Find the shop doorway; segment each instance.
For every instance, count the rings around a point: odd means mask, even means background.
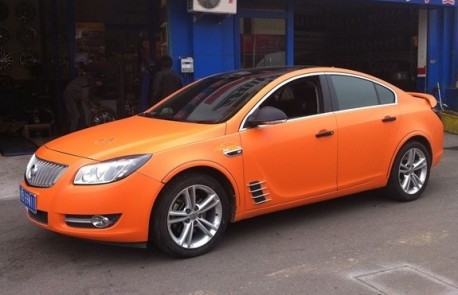
[[[418,40],[419,11],[418,6],[387,3],[378,3],[374,1],[330,1],[309,1],[296,5],[294,21],[294,54],[295,64],[310,65],[320,65],[342,67],[362,71],[384,79],[405,90],[416,90],[417,86]]]
[[[263,66],[280,66],[286,64],[286,58],[285,54],[286,50],[286,21],[282,18],[260,18],[244,17],[240,19],[240,42],[241,46],[240,53],[240,68],[251,68]]]

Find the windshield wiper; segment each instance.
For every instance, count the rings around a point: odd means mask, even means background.
[[[142,112],[144,113],[139,113],[138,116],[140,116],[149,118],[153,118],[157,117],[152,114],[147,112]]]
[[[171,117],[170,114],[161,114],[144,112],[137,115],[142,116],[142,117],[153,118],[163,120],[173,121],[182,122],[186,122],[186,121],[179,119]]]

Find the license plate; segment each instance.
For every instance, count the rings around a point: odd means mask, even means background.
[[[36,214],[37,213],[36,200],[36,195],[28,191],[21,186],[19,188],[20,196],[20,200],[21,202],[27,209]]]

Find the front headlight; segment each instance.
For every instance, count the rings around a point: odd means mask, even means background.
[[[95,164],[85,166],[79,169],[74,180],[74,184],[83,185],[103,184],[117,181],[126,177],[135,171],[148,161],[151,157],[150,153],[143,155],[136,155],[113,159]]]

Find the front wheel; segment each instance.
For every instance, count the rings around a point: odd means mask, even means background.
[[[417,141],[412,141],[403,146],[397,155],[391,171],[389,182],[387,188],[387,195],[391,198],[400,201],[412,201],[418,199],[425,189],[427,185],[429,178],[431,163],[431,157],[429,152],[425,145]]]
[[[173,256],[182,257],[192,257],[204,254],[214,247],[221,238],[228,224],[230,214],[228,197],[226,192],[221,184],[209,175],[194,173],[180,176],[169,183],[159,197],[152,213],[150,228],[150,240],[161,250]]]

